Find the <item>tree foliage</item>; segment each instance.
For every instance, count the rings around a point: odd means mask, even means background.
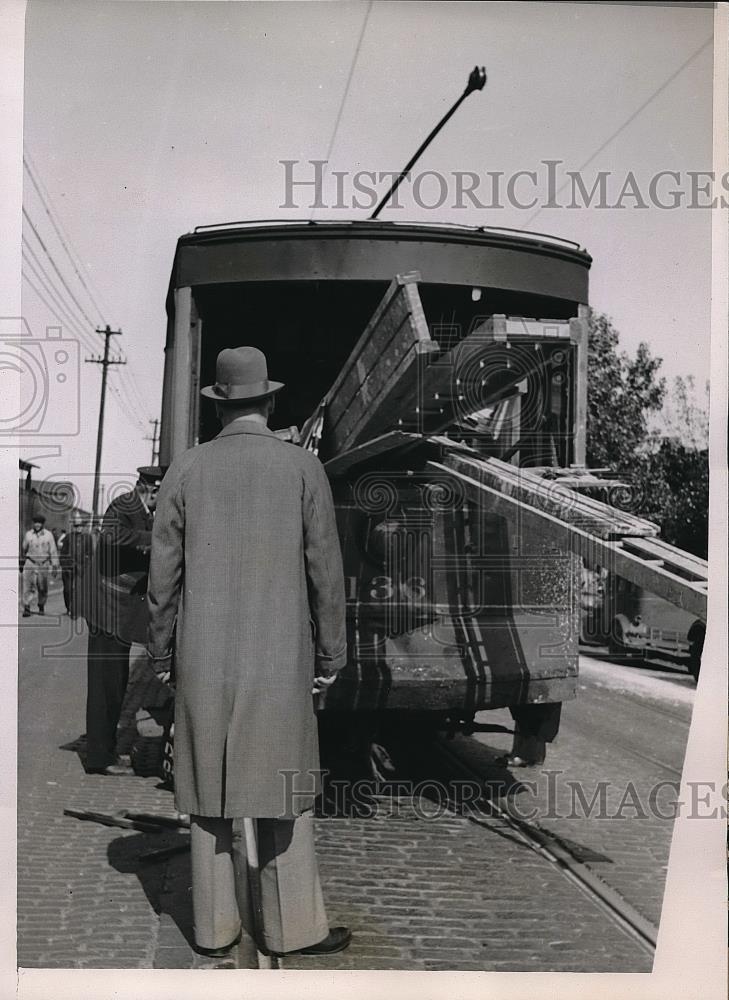
[[[593,311],[589,318],[587,459],[589,467],[610,469],[636,485],[635,496],[640,500],[635,512],[659,524],[662,538],[671,544],[706,558],[708,542],[708,395],[704,401],[698,399],[692,377],[676,378],[668,394],[665,379],[659,376],[661,358],[653,358],[646,343],[640,343],[634,358],[619,349],[619,334],[608,317]]]
[[[660,410],[665,396],[665,380],[657,375],[662,362],[660,358],[653,358],[647,344],[641,343],[634,359],[619,349],[619,335],[608,316],[591,311],[589,318],[587,451],[587,465],[594,468],[608,468],[617,472],[628,472],[633,469],[636,454],[646,443],[648,436],[648,416]]]

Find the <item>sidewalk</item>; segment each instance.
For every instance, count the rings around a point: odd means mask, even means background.
[[[189,881],[189,853],[178,854],[166,861],[143,864],[138,857],[145,852],[188,842],[186,832],[139,833],[63,816],[66,808],[115,814],[126,811],[175,817],[173,798],[157,777],[109,777],[86,774],[82,763],[85,722],[85,626],[60,616],[62,603],[59,592],[51,593],[45,618],[22,619],[20,634],[18,748],[18,966],[81,968],[227,968],[255,966],[255,955],[248,943],[230,960],[216,962],[200,958],[192,950],[192,918]],[[129,685],[134,695],[142,683],[133,670]],[[126,712],[127,726],[133,721]]]

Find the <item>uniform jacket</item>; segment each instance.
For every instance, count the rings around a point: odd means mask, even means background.
[[[89,625],[110,634],[127,643],[146,643],[148,619],[146,592],[152,528],[152,515],[145,507],[135,489],[114,499],[105,513],[96,547],[89,584],[84,580],[86,617]]]
[[[93,536],[87,531],[74,531],[59,539],[58,550],[63,576],[68,579],[70,586],[70,596],[71,605],[68,609],[69,613],[74,619],[84,615],[85,604],[83,600],[84,590],[92,568],[93,546]]]
[[[171,464],[160,490],[153,534],[148,600],[150,607],[149,652],[159,658],[175,648],[176,701],[175,716],[175,789],[178,810],[209,816],[275,817],[296,815],[310,807],[319,785],[308,772],[319,768],[317,727],[311,687],[315,673],[335,673],[346,661],[345,599],[342,561],[330,488],[320,461],[312,454],[279,439],[266,426],[247,419],[229,423],[214,440],[187,451]],[[302,794],[287,795],[292,787]]]

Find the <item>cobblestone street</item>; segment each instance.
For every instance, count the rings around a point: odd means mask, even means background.
[[[45,619],[34,617],[22,623],[19,684],[18,961],[21,967],[174,969],[256,967],[255,952],[249,939],[227,960],[202,959],[193,952],[188,852],[178,852],[161,861],[139,859],[147,851],[187,844],[187,832],[171,829],[156,833],[110,827],[64,815],[64,809],[141,813],[175,818],[173,799],[157,777],[112,778],[85,774],[82,762],[84,724],[86,635],[59,613],[60,595],[54,593]],[[356,935],[349,951],[324,959],[286,957],[282,968],[537,971],[650,971],[652,957],[556,868],[515,840],[505,825],[440,810],[439,818],[428,818],[424,806],[407,798],[379,798],[374,816],[327,816],[317,821],[318,852],[330,923],[349,923]],[[606,802],[613,813],[630,778],[643,799],[656,781],[678,780],[691,710],[692,684],[677,673],[651,698],[600,684],[601,671],[587,663],[578,700],[565,706],[563,727],[542,775],[527,771],[509,793],[522,809],[538,806],[541,827],[582,848],[592,869],[656,926],[659,919],[672,822],[651,816],[640,820],[626,807],[623,820],[550,815],[565,813],[567,786],[558,782],[555,800],[548,781],[579,779],[589,800],[600,780],[610,782]],[[488,733],[474,738],[457,737],[450,746],[488,776],[496,755],[509,746],[509,735]],[[506,713],[489,713],[488,721],[509,724]],[[620,739],[610,732],[620,717]],[[141,674],[132,672],[133,685],[142,683]]]

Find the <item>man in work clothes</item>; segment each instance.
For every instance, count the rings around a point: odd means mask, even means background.
[[[314,849],[312,807],[318,789],[318,736],[312,694],[327,688],[346,661],[345,601],[342,562],[331,493],[322,465],[314,455],[278,438],[266,425],[281,383],[269,381],[265,356],[253,347],[224,350],[217,358],[216,384],[201,391],[215,401],[223,429],[215,439],[183,453],[173,462],[161,490],[153,533],[148,600],[150,605],[149,653],[161,673],[175,652],[175,796],[177,810],[191,815],[192,894],[196,945],[204,954],[223,955],[238,941],[243,924],[262,950],[274,953],[328,954],[346,948],[352,937],[347,927],[328,928]],[[248,873],[243,817],[254,818],[259,854],[262,930],[253,924],[252,907],[259,886]]]
[[[55,541],[52,532],[45,528],[45,515],[38,514],[33,517],[33,527],[25,534],[22,547],[24,561],[22,574],[24,617],[29,617],[31,613],[30,604],[37,597],[38,614],[43,616],[48,590],[48,574],[50,570],[55,580],[59,570],[59,559]]]
[[[132,768],[119,762],[116,750],[116,734],[129,676],[129,656],[132,643],[145,643],[148,619],[146,597],[147,579],[154,507],[164,472],[160,467],[140,467],[134,489],[115,498],[105,512],[97,545],[93,575],[94,591],[85,596],[87,619],[89,626],[86,721],[87,754],[86,767],[88,773],[116,776],[133,774]]]

